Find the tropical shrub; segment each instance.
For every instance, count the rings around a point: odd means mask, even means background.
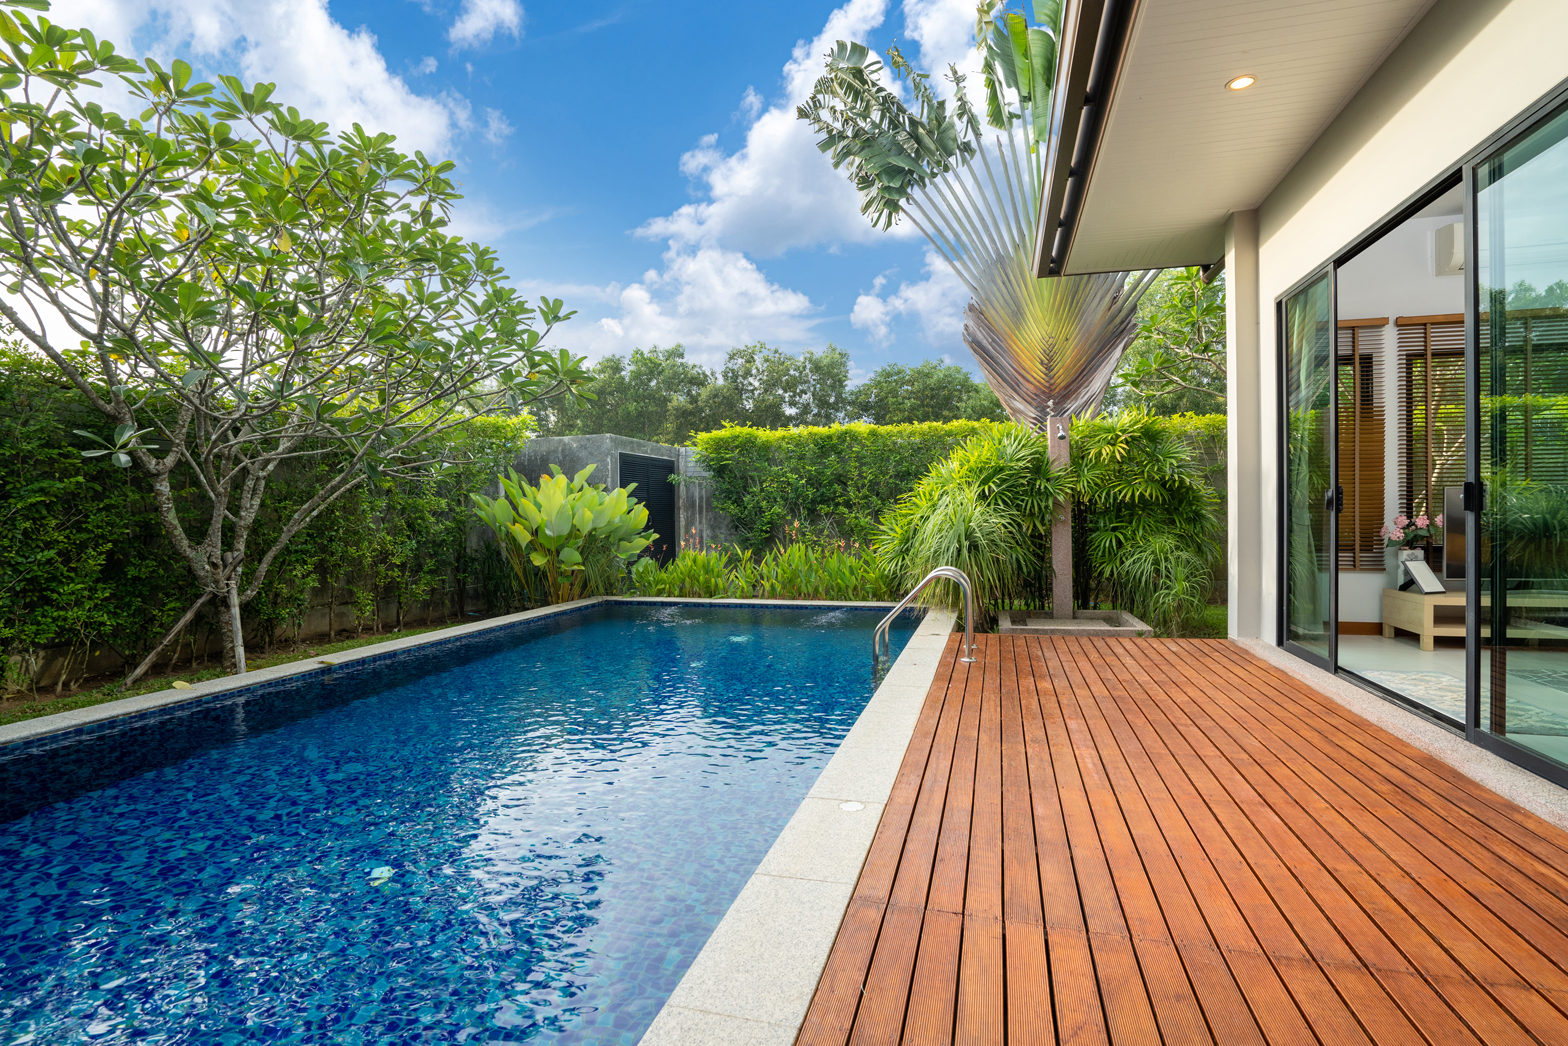
[[[1126,410],[1114,415],[1074,422],[1072,429],[1072,486],[1086,549],[1087,575],[1089,602],[1098,595],[1129,609],[1159,631],[1174,634],[1206,606],[1221,544],[1217,540],[1216,496],[1182,430],[1142,411]]]
[[[1215,497],[1182,430],[1148,414],[1130,410],[1117,415],[1073,422],[1071,468],[1053,468],[1048,458],[1048,439],[1023,425],[1006,425],[970,439],[931,469],[885,518],[876,546],[880,561],[902,591],[939,565],[957,566],[971,577],[982,623],[1001,609],[1015,606],[1044,607],[1049,601],[1051,513],[1069,499],[1075,513],[1075,596],[1080,606],[1102,601],[1128,608],[1160,631],[1175,633],[1203,612],[1214,573]],[[957,591],[946,582],[933,586],[933,598],[957,601]]]
[[[506,477],[497,477],[503,497],[495,499],[474,493],[475,513],[493,530],[521,588],[534,603],[553,604],[616,591],[628,560],[639,555],[658,535],[646,529],[648,510],[629,495],[636,484],[611,491],[587,481],[597,466],[590,464],[568,480],[557,465],[550,465],[552,474],[533,487],[509,469]]]
[[[847,601],[880,601],[892,597],[892,580],[871,552],[851,547],[821,549],[799,543],[757,558],[750,550],[684,549],[664,568],[649,559],[640,559],[631,571],[632,588],[640,595],[694,598],[752,598]]]
[[[937,463],[884,519],[876,546],[879,560],[901,590],[913,587],[935,566],[955,566],[970,577],[981,617],[988,619],[992,609],[1022,600],[1040,600],[1046,588],[1051,507],[1066,492],[1066,474],[1049,462],[1047,441],[1025,425],[1008,424],[967,440],[945,460]],[[932,587],[933,598],[957,599],[956,588],[946,581]]]
[[[694,437],[699,463],[710,472],[714,508],[728,515],[741,547],[761,553],[790,539],[789,529],[802,528],[807,542],[829,546],[845,541],[858,545],[868,545],[876,535],[882,514],[919,482],[927,470],[966,438],[992,431],[996,424],[982,420],[883,426],[855,424],[773,430],[730,426]]]

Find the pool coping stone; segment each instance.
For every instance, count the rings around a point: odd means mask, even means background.
[[[372,644],[322,658],[306,658],[266,668],[194,683],[188,688],[172,688],[0,725],[0,748],[48,737],[62,738],[108,728],[120,720],[134,719],[183,704],[207,702],[287,679],[349,667],[354,664],[386,659],[418,648],[452,642],[495,629],[544,618],[577,612],[605,603],[644,604],[770,606],[782,608],[829,608],[890,609],[896,604],[878,601],[856,602],[840,601],[608,596],[588,598],[465,623],[404,638]]]
[[[804,1019],[870,846],[924,701],[957,618],[955,610],[930,609],[846,737],[640,1041],[640,1046],[733,1046],[740,1043],[793,1043]],[[843,810],[842,803],[861,803],[860,809]]]

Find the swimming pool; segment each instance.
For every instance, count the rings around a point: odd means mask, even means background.
[[[0,749],[0,776],[10,816],[0,837],[0,1044],[82,1042],[635,1043],[872,695],[869,610],[610,604],[501,629],[352,671],[338,670],[144,718],[98,735]],[[893,631],[900,649],[916,623],[908,614]]]

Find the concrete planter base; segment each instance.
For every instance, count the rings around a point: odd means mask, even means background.
[[[1126,611],[1113,610],[1109,611],[1079,611],[1072,620],[1033,616],[1036,612],[1005,611],[1000,615],[999,630],[1001,634],[1049,635],[1071,635],[1101,637],[1126,637],[1141,638],[1153,636],[1152,628]]]

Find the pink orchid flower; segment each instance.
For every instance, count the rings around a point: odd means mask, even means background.
[[[1393,523],[1395,528],[1402,528],[1409,523],[1409,518],[1403,514],[1399,514],[1394,518]]]
[[[1397,527],[1389,532],[1389,538],[1395,541],[1402,541],[1405,535],[1403,529],[1397,528]]]
[[[1429,527],[1430,521],[1428,517],[1424,514],[1423,514],[1416,517],[1414,521],[1415,525],[1418,529],[1425,529]]]
[[[1440,513],[1435,519],[1435,525],[1440,528],[1444,526],[1444,516]]]
[[[1381,527],[1380,532],[1380,536],[1386,538],[1390,535],[1390,530],[1389,526],[1385,524]]]

